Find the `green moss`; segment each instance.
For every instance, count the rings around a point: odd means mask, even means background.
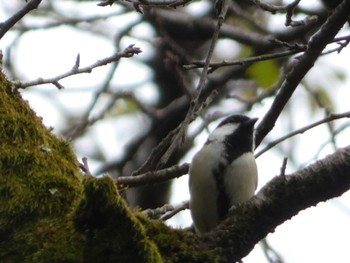
[[[177,263],[188,262],[195,263],[210,262],[214,263],[219,261],[217,257],[212,251],[207,250],[203,247],[199,247],[201,243],[200,238],[195,234],[187,230],[180,230],[172,229],[167,226],[162,222],[157,220],[151,220],[140,214],[138,217],[146,229],[147,235],[152,237],[152,239],[157,246],[163,257],[165,262]]]
[[[76,231],[69,217],[61,219],[40,220],[34,224],[28,224],[16,230],[11,237],[6,243],[6,250],[1,250],[0,258],[5,260],[1,262],[43,262],[60,263],[69,262],[76,263],[83,262],[83,245],[85,240],[84,236]]]
[[[138,220],[131,214],[126,204],[119,194],[113,181],[108,177],[97,179],[90,177],[84,179],[85,192],[85,196],[78,207],[75,216],[76,228],[86,235],[86,242],[84,256],[84,262],[99,262],[103,257],[103,262],[162,262],[161,258],[155,245],[148,239],[142,226]]]
[[[42,241],[41,229],[46,228],[54,222],[63,222],[81,198],[82,187],[81,178],[75,157],[69,145],[56,137],[46,128],[17,91],[12,90],[11,85],[0,72],[0,234],[1,238],[0,251],[1,262],[49,262],[45,260],[39,260],[40,256],[35,259],[36,255],[44,255],[43,250],[43,244],[54,247],[55,242],[49,244]],[[65,226],[60,224],[62,231],[52,231],[53,236],[68,240],[69,234],[64,230]],[[59,258],[64,259],[66,250],[62,249]],[[63,245],[63,241],[56,244]],[[57,225],[54,229],[58,229]]]
[[[69,145],[56,137],[46,128],[17,91],[13,90],[10,84],[0,72],[0,262],[33,262],[37,263],[56,262],[122,262],[133,263],[164,262],[159,252],[164,253],[167,262],[215,262],[210,255],[198,251],[192,245],[196,237],[183,231],[173,231],[162,224],[141,218],[137,218],[132,214],[119,194],[113,181],[109,178],[96,179],[91,177],[82,178],[75,155]],[[169,260],[174,256],[174,260]]]

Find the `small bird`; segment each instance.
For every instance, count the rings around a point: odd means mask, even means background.
[[[242,115],[232,115],[223,120],[209,136],[206,142],[199,152],[197,152],[193,158],[189,171],[190,209],[196,231],[200,234],[210,231],[226,218],[230,208],[248,200],[253,196],[257,186],[258,176],[256,161],[253,154],[254,146],[254,125],[258,119],[249,117]]]

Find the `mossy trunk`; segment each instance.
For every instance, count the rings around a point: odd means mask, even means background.
[[[3,73],[0,73],[0,262],[160,262],[161,258],[155,245],[146,236],[143,226],[129,210],[120,196],[113,181],[108,177],[98,180],[91,177],[86,178],[80,173],[77,160],[69,144],[53,135],[43,124],[41,120],[21,97],[20,93],[14,89]]]

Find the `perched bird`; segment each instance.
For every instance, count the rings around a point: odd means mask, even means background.
[[[246,201],[253,196],[257,186],[257,165],[253,154],[254,144],[254,125],[258,119],[240,115],[232,115],[221,122],[209,136],[206,142],[199,152],[194,155],[189,172],[190,204],[190,210],[196,231],[200,234],[211,230],[219,224],[227,216],[229,209],[233,206]]]

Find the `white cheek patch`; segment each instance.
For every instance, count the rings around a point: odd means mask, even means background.
[[[239,125],[239,124],[234,123],[231,123],[227,124],[217,128],[209,135],[208,140],[211,141],[223,141],[227,135],[233,134],[235,130],[236,131]]]

